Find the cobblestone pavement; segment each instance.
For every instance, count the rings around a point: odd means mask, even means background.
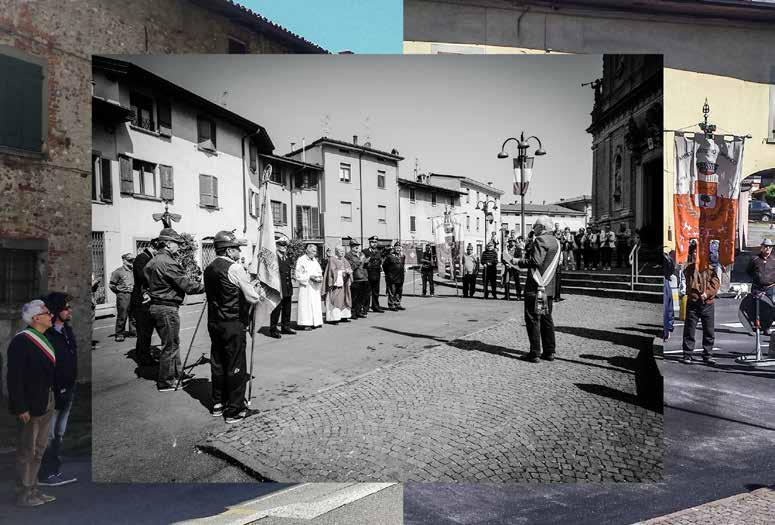
[[[424,351],[288,406],[262,412],[224,431],[216,432],[201,444],[205,450],[234,459],[252,472],[275,481],[469,481],[473,482],[654,481],[661,479],[662,453],[662,415],[641,407],[635,398],[634,361],[640,347],[650,347],[652,338],[644,334],[660,321],[658,305],[573,295],[555,308],[558,358],[555,362],[528,363],[517,359],[529,350],[521,316],[460,338],[448,340],[421,333],[414,334]]]
[[[751,492],[737,495],[684,510],[668,515],[641,522],[635,525],[768,525],[775,523],[775,490],[768,488],[762,488]]]

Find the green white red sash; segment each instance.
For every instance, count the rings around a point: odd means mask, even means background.
[[[46,337],[39,332],[31,328],[28,328],[19,333],[24,335],[29,340],[55,365],[56,363],[55,351]]]

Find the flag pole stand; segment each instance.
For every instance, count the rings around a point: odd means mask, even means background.
[[[201,311],[193,334],[181,369],[181,373],[177,380],[175,391],[179,389],[182,380],[182,376],[186,368],[186,364],[190,355],[191,350],[198,331],[200,325],[205,311],[207,307],[207,301],[205,300]],[[199,359],[193,366],[201,362],[204,355]]]

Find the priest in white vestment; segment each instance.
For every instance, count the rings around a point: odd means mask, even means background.
[[[321,289],[323,277],[323,273],[320,265],[316,258],[318,248],[313,244],[308,244],[304,255],[298,258],[295,269],[295,277],[299,285],[298,300],[298,314],[297,325],[304,330],[308,330],[322,326],[323,322],[321,300]]]

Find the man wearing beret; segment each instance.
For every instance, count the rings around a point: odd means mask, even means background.
[[[179,307],[183,302],[185,295],[201,294],[205,291],[202,283],[190,279],[176,257],[184,240],[173,228],[163,228],[158,237],[162,247],[147,264],[143,272],[148,284],[148,294],[150,298],[149,313],[162,341],[157,380],[157,389],[161,392],[173,391],[178,380],[186,380],[191,377],[184,374],[179,355],[179,338],[180,326]]]
[[[134,255],[130,253],[126,253],[122,255],[122,266],[113,271],[110,278],[109,287],[112,292],[116,295],[116,317],[115,342],[123,342],[126,336],[132,337],[136,336],[134,319],[130,310],[131,297],[134,286],[134,278],[132,270]],[[124,331],[128,320],[129,322],[129,331]]]

